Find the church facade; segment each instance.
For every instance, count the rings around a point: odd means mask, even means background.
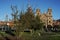
[[[43,22],[46,27],[49,25],[53,26],[53,22],[52,15],[52,9],[50,8],[48,8],[47,12],[41,13],[40,9],[36,9],[36,15],[38,15],[39,16],[41,21]]]

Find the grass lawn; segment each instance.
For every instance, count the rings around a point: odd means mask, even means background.
[[[40,37],[38,33],[40,32],[36,31],[31,34],[30,32],[21,32],[20,34],[21,40],[60,40],[60,35],[59,37],[60,33],[50,32],[43,33],[45,32],[40,33]],[[5,38],[2,37],[7,36],[9,35],[4,32],[0,32],[0,36],[2,36],[0,38],[1,40]]]
[[[43,33],[45,35],[41,35],[39,36],[37,32],[34,32],[33,34],[25,32],[24,32],[21,37],[22,38],[24,39],[22,40],[60,40],[60,36],[56,35],[59,33]],[[60,35],[60,34],[59,34],[59,35]]]
[[[41,35],[40,40],[60,40],[60,36],[51,36],[47,35],[49,36],[42,36]]]

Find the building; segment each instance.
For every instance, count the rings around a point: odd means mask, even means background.
[[[42,21],[46,27],[49,25],[53,26],[53,22],[52,15],[52,9],[50,8],[48,8],[47,12],[42,13],[41,14],[40,9],[36,9],[36,16],[37,14],[40,18],[41,21],[42,19]]]
[[[53,20],[53,25],[60,25],[60,19],[56,20]]]
[[[11,27],[15,26],[13,25],[15,24],[11,21],[6,22],[4,21],[0,21],[0,26],[7,25]]]

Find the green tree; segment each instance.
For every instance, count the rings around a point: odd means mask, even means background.
[[[19,18],[19,25],[20,23],[19,27],[20,25],[20,29],[22,32],[25,28],[25,21],[26,23],[25,14],[22,12],[21,11]]]
[[[20,22],[25,30],[26,29],[29,28],[27,29],[32,29],[37,30],[42,28],[43,24],[41,20],[40,21],[40,16],[37,15],[35,16],[33,11],[31,7],[30,7],[26,10],[28,11],[24,13],[26,14],[20,15]]]
[[[32,20],[33,22],[35,17],[34,16],[34,11],[33,13],[32,9],[28,8],[27,12],[25,13],[26,23],[29,30],[31,28]]]
[[[15,28],[16,32],[16,36],[19,36],[19,28],[18,24],[19,26],[18,15],[18,11],[17,6],[11,6],[12,12],[13,19],[14,25],[14,26],[16,29]]]
[[[36,29],[40,29],[39,30],[43,28],[43,23],[40,19],[40,16],[38,15],[36,15]]]

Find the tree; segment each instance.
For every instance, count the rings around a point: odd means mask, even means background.
[[[33,10],[28,8],[27,12],[25,13],[26,23],[27,25],[28,23],[28,29],[32,28],[31,27],[32,21],[34,21],[35,18],[34,15],[33,11],[30,10]]]
[[[38,29],[42,29],[43,27],[43,23],[40,18],[41,17],[37,15],[36,18],[36,25]]]
[[[25,28],[25,26],[24,26],[26,21],[25,16],[23,12],[21,12],[19,18],[19,25],[20,23],[19,27],[20,25],[20,29],[22,32]]]
[[[14,25],[14,26],[16,29],[15,28],[16,32],[16,36],[19,36],[19,28],[18,24],[19,26],[18,21],[18,11],[17,6],[11,6],[12,12],[13,19]]]
[[[42,28],[43,24],[41,20],[40,21],[40,16],[36,15],[35,17],[34,13],[35,12],[33,12],[31,7],[30,7],[26,10],[28,11],[24,13],[26,14],[20,15],[20,22],[22,25],[24,29],[32,29],[37,30]]]

